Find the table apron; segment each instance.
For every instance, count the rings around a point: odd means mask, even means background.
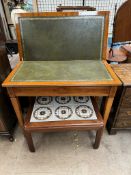
[[[110,92],[110,91],[112,87],[108,86],[97,87],[91,86],[93,87],[81,87],[77,86],[73,87],[74,86],[62,87],[57,86],[59,87],[16,87],[8,88],[8,92],[10,96],[10,97],[19,96],[109,96]]]

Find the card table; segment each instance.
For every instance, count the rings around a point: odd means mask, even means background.
[[[108,27],[108,20],[109,12],[98,12],[98,15],[92,16],[79,16],[79,12],[48,12],[46,13],[33,13],[19,14],[18,24],[16,24],[17,35],[19,47],[20,61],[3,83],[3,86],[6,87],[19,122],[20,127],[24,130],[24,121],[19,100],[19,97],[24,96],[32,97],[39,96],[92,96],[97,97],[104,96],[106,99],[102,107],[103,109],[103,114],[102,114],[105,126],[106,124],[117,88],[121,84],[119,80],[108,63],[106,63]],[[83,122],[79,122],[79,129],[83,124]],[[31,141],[31,137],[27,138]],[[72,128],[74,128],[73,123],[72,124]]]

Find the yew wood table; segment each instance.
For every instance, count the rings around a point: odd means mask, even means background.
[[[33,13],[19,14],[18,22],[16,26],[20,57],[20,61],[4,82],[3,86],[7,88],[12,104],[17,115],[18,120],[21,127],[24,131],[24,122],[18,96],[27,96],[29,97],[36,96],[105,96],[106,98],[104,105],[102,106],[103,110],[104,126],[106,124],[112,104],[117,88],[121,83],[106,61],[107,51],[107,44],[108,28],[109,12],[99,12],[93,16],[89,15],[80,16],[78,12],[50,12],[46,13]],[[59,122],[59,129],[77,128],[79,125],[79,130],[83,127],[86,129],[91,128],[98,128],[97,120],[90,125],[90,122],[82,121],[80,122],[74,121],[68,125],[63,126]],[[30,144],[31,151],[34,151],[31,141],[31,136],[26,139]],[[41,125],[37,125],[34,130],[44,130]],[[96,147],[98,147],[100,139],[96,137],[97,142]],[[50,131],[56,123],[52,123]],[[103,126],[100,120],[99,127]]]

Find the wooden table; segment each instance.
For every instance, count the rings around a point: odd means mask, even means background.
[[[103,106],[103,116],[105,126],[107,121],[112,104],[117,88],[121,83],[106,61],[107,51],[108,22],[109,16],[109,12],[98,12],[98,15],[92,16],[80,16],[78,12],[55,12],[49,13],[32,13],[20,14],[19,22],[16,26],[19,49],[20,57],[20,62],[3,83],[3,86],[7,88],[11,100],[20,125],[23,130],[25,129],[21,108],[18,97],[23,96],[90,96],[106,96],[105,104]],[[73,121],[68,123],[65,121],[57,123],[57,129],[61,130],[66,129],[92,129],[96,128],[98,130],[96,140],[96,147],[98,147],[103,128],[102,128],[101,132],[98,127],[103,127],[103,120],[93,122],[84,120],[79,122],[80,121]],[[50,126],[42,126],[41,124],[35,123],[37,126],[33,128],[35,131],[42,130],[40,131],[51,130],[56,127],[56,123],[53,121]],[[31,151],[34,151],[31,136],[28,136],[27,141]]]
[[[99,146],[103,131],[103,128],[107,121],[112,104],[118,85],[120,85],[120,81],[107,63],[106,61],[77,60],[73,61],[32,61],[24,61],[20,62],[3,83],[3,86],[7,87],[7,88],[12,104],[17,115],[18,120],[27,141],[29,148],[31,152],[35,152],[35,150],[31,134],[33,132],[48,132],[57,131],[80,130],[96,130],[96,137],[94,147],[96,150]],[[29,107],[27,118],[23,119],[22,113],[19,101],[20,96],[56,96],[105,96],[106,98],[105,102],[102,107],[104,109],[103,112],[104,123],[103,121],[96,104],[92,100],[97,119],[95,120],[84,120],[76,121],[78,120],[66,121],[38,122],[30,123],[30,118],[32,111],[32,107]],[[60,74],[59,72],[64,72]]]
[[[109,119],[107,125],[108,130],[110,134],[116,134],[117,129],[118,130],[125,129],[131,129],[131,64],[120,64],[118,65],[112,65],[112,67],[117,76],[119,77],[122,83],[122,86],[118,88],[113,104]]]

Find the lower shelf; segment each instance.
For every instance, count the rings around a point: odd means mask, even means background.
[[[46,132],[67,130],[87,130],[99,128],[99,127],[104,126],[103,120],[100,113],[99,112],[97,105],[94,99],[95,98],[91,98],[92,104],[97,118],[95,119],[89,119],[87,120],[83,118],[84,119],[76,120],[67,120],[53,121],[35,122],[31,122],[31,116],[33,109],[33,105],[31,105],[28,111],[27,116],[25,119],[25,123],[24,128],[29,131],[29,130],[33,132],[34,131],[41,131]]]
[[[63,132],[61,131],[79,130],[96,130],[96,136],[94,146],[95,150],[96,149],[99,147],[100,141],[103,133],[104,123],[102,118],[100,114],[98,109],[97,104],[94,99],[95,98],[91,98],[92,106],[95,113],[96,118],[94,119],[88,119],[88,120],[83,118],[78,120],[66,119],[54,121],[48,121],[48,120],[40,122],[31,122],[32,117],[32,111],[34,111],[33,106],[34,105],[30,105],[27,115],[25,119],[24,130],[25,136],[29,149],[31,152],[35,152],[35,150],[31,134],[33,132],[54,132],[58,131]],[[87,111],[83,111],[84,113]],[[44,111],[42,114],[44,115]]]

